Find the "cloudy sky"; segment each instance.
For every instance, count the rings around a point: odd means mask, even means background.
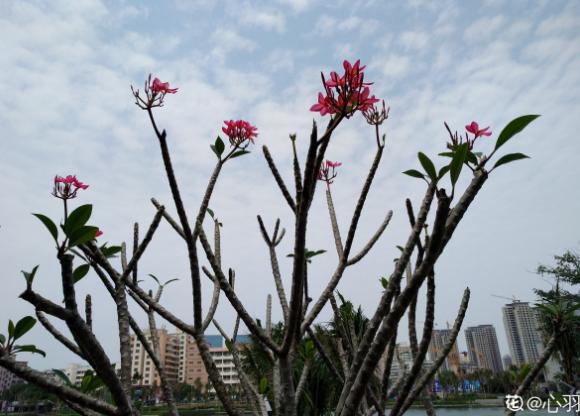
[[[355,249],[363,245],[391,208],[394,212],[392,223],[370,256],[346,273],[338,289],[370,315],[380,295],[379,276],[389,275],[398,244],[404,243],[409,228],[403,205],[407,196],[417,204],[426,185],[400,172],[417,166],[416,152],[423,151],[435,158],[446,145],[445,121],[458,130],[474,119],[495,132],[491,139],[481,139],[480,150],[489,153],[494,138],[508,121],[521,114],[543,114],[526,131],[504,147],[506,152],[522,151],[532,158],[495,171],[465,218],[438,264],[437,328],[453,321],[464,286],[472,288],[472,298],[465,325],[495,324],[502,354],[508,353],[500,308],[506,302],[493,294],[533,301],[532,288],[548,285],[532,272],[539,263],[549,262],[553,254],[578,247],[580,200],[578,190],[580,143],[577,136],[580,111],[580,3],[573,1],[387,2],[373,1],[184,1],[151,2],[66,1],[42,2],[1,0],[0,105],[0,187],[4,192],[0,211],[0,333],[9,321],[34,312],[29,304],[17,298],[25,286],[20,272],[40,263],[35,288],[58,303],[61,297],[57,264],[50,236],[30,213],[39,212],[61,219],[61,205],[50,194],[54,175],[74,174],[91,186],[73,202],[94,204],[93,222],[105,232],[101,240],[117,243],[131,240],[133,222],[147,225],[155,212],[148,199],[155,196],[174,212],[157,146],[145,113],[134,105],[129,85],[140,86],[150,72],[180,88],[155,115],[166,130],[188,211],[194,214],[215,160],[209,148],[226,118],[245,118],[260,129],[255,151],[226,165],[211,206],[223,223],[224,264],[236,269],[238,292],[254,316],[263,318],[266,294],[274,292],[266,251],[254,217],[260,213],[271,226],[277,217],[291,231],[292,220],[257,146],[268,145],[286,179],[291,180],[289,133],[296,133],[302,155],[313,118],[325,122],[309,110],[320,88],[320,72],[340,68],[344,58],[368,64],[365,79],[374,81],[373,93],[386,100],[392,111],[386,126],[388,145],[357,234]],[[359,115],[343,124],[332,141],[327,157],[344,162],[332,190],[344,234],[374,149],[374,133]],[[165,304],[182,318],[190,320],[192,307],[184,246],[167,225],[163,223],[140,267],[143,279],[150,272],[163,279],[182,278],[165,292]],[[316,259],[310,271],[312,292],[324,287],[336,263],[323,193],[318,191],[312,213],[307,246],[329,251]],[[95,305],[95,330],[116,360],[118,346],[113,335],[114,307],[94,274],[78,283],[79,297],[91,292]],[[28,357],[37,368],[62,367],[76,359],[48,337],[39,326],[24,339],[47,351],[48,358]],[[278,250],[287,286],[292,243],[290,231]],[[223,301],[216,317],[228,328],[233,323],[233,311]],[[320,321],[330,317],[326,309]]]

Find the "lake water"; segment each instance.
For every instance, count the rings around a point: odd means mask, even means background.
[[[505,416],[504,408],[452,408],[437,408],[436,411],[437,416]],[[516,416],[544,416],[556,414],[565,415],[571,415],[574,413],[567,413],[565,410],[561,409],[558,413],[549,413],[546,411],[528,411],[516,412]],[[426,412],[422,409],[410,409],[405,414],[405,416],[425,416]]]

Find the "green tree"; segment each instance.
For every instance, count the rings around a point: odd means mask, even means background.
[[[538,289],[534,290],[540,299],[540,313],[541,327],[545,340],[549,339],[556,326],[562,324],[557,320],[565,318],[564,326],[556,339],[554,350],[562,368],[562,380],[571,386],[578,388],[577,376],[580,372],[580,317],[577,312],[580,301],[580,293],[577,289],[574,294],[574,290],[580,283],[580,254],[568,250],[564,254],[554,256],[555,265],[540,265],[537,270],[538,274],[552,278],[555,282],[554,287],[547,291]],[[563,285],[568,285],[571,289],[565,290]]]

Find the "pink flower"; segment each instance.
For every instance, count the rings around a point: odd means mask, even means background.
[[[174,94],[178,91],[178,88],[170,88],[170,86],[169,82],[162,82],[157,78],[155,78],[151,84],[150,88],[152,92],[156,94],[158,93],[165,94],[169,93]]]
[[[254,143],[254,139],[258,135],[256,127],[251,125],[249,122],[242,120],[224,120],[225,127],[222,127],[222,131],[229,137],[230,144],[237,147],[242,146],[245,142],[246,146],[250,144],[246,142],[249,142]]]
[[[475,135],[475,139],[481,136],[491,136],[493,132],[489,131],[488,131],[490,127],[489,126],[480,130],[477,122],[473,121],[472,120],[471,124],[465,126],[466,131],[471,133]]]
[[[343,63],[344,73],[341,77],[336,71],[331,72],[328,81],[322,73],[323,84],[326,94],[319,93],[318,98],[318,103],[311,106],[310,111],[318,112],[323,116],[327,114],[332,114],[339,113],[348,118],[358,110],[363,112],[371,108],[375,103],[379,101],[373,94],[371,97],[369,86],[373,83],[365,83],[363,70],[367,67],[360,65],[360,60],[357,60],[353,66],[349,61],[345,60]]]
[[[318,103],[311,106],[310,111],[316,112],[320,112],[321,117],[327,114],[334,114],[336,111],[334,107],[330,98],[324,96],[320,91],[318,94]]]
[[[54,186],[52,194],[56,197],[62,199],[71,199],[75,197],[79,189],[85,190],[90,186],[78,180],[75,175],[70,175],[63,177],[57,175],[54,179]]]
[[[154,78],[152,82],[150,73],[144,84],[144,89],[145,97],[140,96],[140,91],[131,86],[132,93],[135,98],[135,104],[142,109],[146,110],[150,110],[154,107],[161,107],[164,103],[165,94],[175,94],[178,90],[178,88],[170,88],[169,82],[161,82],[158,78]]]
[[[100,229],[97,229],[95,236],[95,238],[99,237],[104,234],[103,233]]]
[[[327,161],[323,162],[318,175],[318,179],[326,182],[328,186],[333,183],[334,179],[337,175],[335,169],[341,166],[343,164],[340,162],[334,162],[329,160],[325,160]]]

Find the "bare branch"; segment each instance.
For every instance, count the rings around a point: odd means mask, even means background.
[[[85,359],[84,355],[82,353],[76,344],[70,340],[59,331],[53,326],[45,315],[41,311],[37,310],[36,315],[39,321],[43,326],[51,335],[68,349],[72,352],[79,356],[80,358]]]
[[[259,328],[254,320],[249,314],[237,296],[232,287],[227,280],[213,253],[203,229],[200,229],[199,239],[208,259],[222,290],[236,311],[244,322],[246,326],[256,337],[273,351],[277,353],[279,351],[279,347],[267,336],[261,328]]]
[[[72,402],[105,415],[116,416],[125,415],[119,409],[110,404],[85,394],[73,388],[61,384],[55,381],[44,374],[15,361],[11,358],[4,355],[0,355],[0,366],[5,368],[16,375],[20,378],[30,383],[40,387],[64,400]]]
[[[88,327],[92,330],[92,304],[91,295],[87,294],[85,298],[85,320]]]
[[[272,271],[277,293],[283,314],[285,323],[287,323],[289,316],[289,308],[287,299],[283,284],[276,251],[275,247],[279,244],[285,232],[283,228],[278,237],[278,233],[280,222],[279,218],[276,222],[275,230],[271,239],[269,236],[264,225],[262,218],[258,215],[257,217],[261,233],[269,249],[270,259]]]
[[[296,388],[295,399],[295,406],[298,406],[301,397],[304,392],[308,376],[309,376],[310,370],[312,366],[312,359],[306,359],[304,364],[300,378],[298,384]]]
[[[391,411],[391,416],[397,415],[421,371],[428,349],[432,333],[434,317],[435,289],[435,283],[434,274],[431,272],[428,278],[426,315],[425,320],[422,339],[420,345],[413,354],[414,360],[412,367],[404,385]]]
[[[390,210],[381,224],[378,229],[368,242],[359,253],[354,256],[347,262],[347,267],[355,264],[365,257],[376,243],[382,235],[388,226],[393,214],[393,210]]]
[[[400,414],[403,414],[410,407],[417,397],[423,390],[435,374],[453,347],[462,325],[469,302],[470,296],[470,292],[469,288],[466,288],[463,295],[460,307],[449,337],[440,354],[430,368],[419,380],[416,384],[414,389],[405,402],[401,410]]]
[[[293,212],[296,212],[296,205],[285,184],[279,172],[271,155],[267,146],[262,146],[263,152],[268,165],[286,201]]]

